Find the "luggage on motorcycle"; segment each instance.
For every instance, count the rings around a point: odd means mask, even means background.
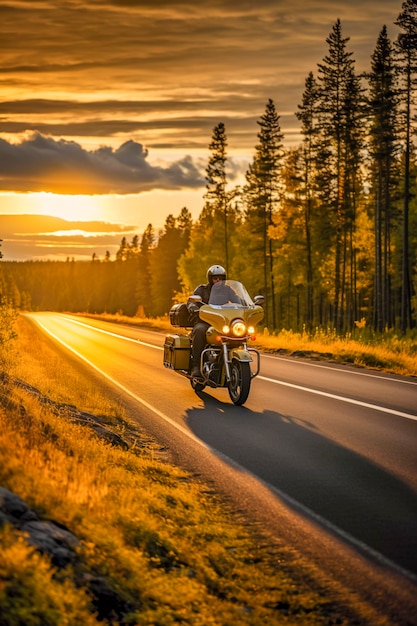
[[[175,327],[182,327],[184,328],[193,326],[193,320],[192,322],[193,314],[189,313],[186,303],[181,303],[173,305],[169,312],[170,324]]]
[[[164,366],[171,369],[178,370],[189,370],[190,362],[191,346],[190,337],[186,335],[171,334],[166,336],[164,346]]]

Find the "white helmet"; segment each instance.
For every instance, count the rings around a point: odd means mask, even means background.
[[[214,276],[220,277],[222,280],[226,280],[227,276],[226,271],[222,266],[218,265],[212,265],[207,271],[207,281],[208,281],[210,285],[212,285]]]

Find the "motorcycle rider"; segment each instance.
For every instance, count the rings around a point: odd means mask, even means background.
[[[191,364],[191,376],[197,378],[201,377],[200,366],[200,360],[201,354],[206,344],[206,332],[210,325],[206,322],[202,321],[198,316],[198,309],[203,304],[208,304],[213,287],[217,291],[219,295],[216,294],[216,304],[223,304],[228,301],[240,303],[240,299],[231,287],[224,283],[227,277],[226,270],[220,265],[213,265],[207,269],[207,284],[201,284],[195,288],[193,295],[198,295],[202,298],[200,303],[188,302],[187,306],[190,313],[195,315],[195,321],[192,329],[191,338],[192,347]]]

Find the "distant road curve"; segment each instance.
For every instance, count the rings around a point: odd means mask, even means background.
[[[337,365],[265,355],[261,356],[261,375],[254,380],[248,401],[244,407],[232,406],[226,390],[209,390],[195,395],[187,379],[162,367],[163,333],[65,315],[40,313],[28,316],[62,347],[100,374],[127,399],[142,425],[171,451],[175,461],[211,482],[280,545],[289,547],[302,557],[305,567],[319,578],[346,590],[346,597],[354,597],[357,604],[389,617],[391,625],[417,624],[417,380]]]

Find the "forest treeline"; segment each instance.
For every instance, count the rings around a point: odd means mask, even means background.
[[[328,52],[315,71],[308,74],[297,112],[302,139],[298,146],[285,149],[278,111],[270,98],[259,120],[258,142],[243,185],[233,187],[229,179],[232,163],[228,160],[226,127],[222,121],[215,126],[210,144],[202,211],[195,222],[185,206],[176,217],[170,214],[159,233],[149,224],[143,234],[128,241],[124,238],[114,259],[109,253],[101,260],[93,252],[91,262],[2,262],[0,269],[0,289],[18,309],[47,310],[155,316],[165,315],[175,301],[181,300],[205,279],[206,269],[215,262],[226,266],[229,276],[243,281],[253,297],[259,293],[265,295],[265,324],[269,328],[311,329],[324,324],[344,333],[360,322],[380,331],[394,327],[404,332],[416,326],[417,297],[417,210],[416,187],[417,162],[414,144],[417,123],[415,105],[417,82],[417,2],[406,0],[396,22],[400,35],[392,42],[385,25],[381,28],[370,62],[369,72],[357,74],[353,54],[349,49],[349,38],[343,35],[341,21],[337,20],[327,39]]]

